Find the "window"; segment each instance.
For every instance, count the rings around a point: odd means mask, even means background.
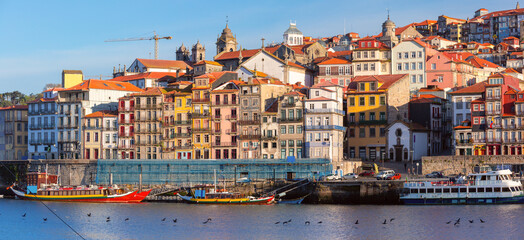
[[[360,97],[359,100],[359,106],[364,106],[365,104],[365,97]]]
[[[380,96],[380,100],[378,101],[380,101],[380,105],[382,106],[386,105],[386,97],[384,96]]]
[[[281,126],[281,134],[286,134],[286,126]]]
[[[385,128],[380,128],[380,137],[384,137],[386,134]]]
[[[416,58],[416,52],[412,51],[411,54],[411,58]]]
[[[359,121],[365,121],[365,113],[361,113],[363,112],[359,113]]]
[[[402,59],[402,53],[400,51],[398,54],[398,59]]]
[[[294,128],[293,124],[292,126],[291,124],[288,128],[288,133],[290,134],[294,134],[295,133]]]
[[[386,116],[385,112],[380,112],[379,115],[379,120],[384,121],[386,120]]]
[[[402,70],[402,65],[403,64],[399,63],[397,65],[397,70],[400,71]]]
[[[416,63],[414,62],[411,63],[411,68],[412,70],[416,70]]]
[[[418,75],[419,83],[423,83],[423,75]]]
[[[375,71],[375,64],[374,63],[370,63],[370,69],[371,71]]]
[[[288,147],[294,147],[294,140],[289,140],[288,143]]]
[[[405,52],[404,54],[404,58],[407,59],[409,58],[409,52]]]
[[[375,129],[376,131],[375,127],[371,127],[370,129],[369,127],[369,137],[375,137],[376,135]]]
[[[422,58],[423,56],[422,55],[422,51],[418,51],[418,58]]]
[[[350,138],[354,138],[355,136],[355,129],[354,128],[350,128],[349,131],[349,136]]]
[[[298,126],[297,124],[296,129],[297,134],[302,134],[303,130],[303,126],[299,125]]]
[[[416,75],[413,75],[411,76],[412,80],[411,82],[414,83],[412,84],[416,83]]]
[[[376,120],[375,116],[375,112],[370,112],[370,116],[369,120],[373,121]]]
[[[436,70],[436,64],[434,63],[431,64],[431,69],[434,70]]]
[[[331,73],[331,67],[327,67],[325,68],[326,70],[326,75],[330,75]]]
[[[370,87],[369,91],[375,91],[376,89],[376,83],[375,82],[371,82],[370,84],[369,82],[369,89]]]
[[[356,66],[356,71],[361,71],[361,66],[362,65],[358,64]]]
[[[374,96],[370,96],[369,99],[369,105],[371,106],[375,106],[375,97]]]
[[[361,138],[365,138],[366,134],[365,133],[365,128],[360,128],[359,131],[359,137]]]
[[[360,83],[359,86],[359,91],[365,91],[365,83]]]
[[[355,106],[355,98],[354,97],[350,97],[349,100],[349,106]]]
[[[418,64],[418,70],[422,70],[423,68],[423,64],[424,63],[420,62]]]

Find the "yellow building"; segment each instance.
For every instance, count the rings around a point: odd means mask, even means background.
[[[62,87],[65,88],[69,88],[77,85],[83,82],[83,75],[82,71],[78,70],[63,70],[62,75]]]
[[[210,130],[210,98],[211,84],[216,78],[212,73],[208,73],[195,78],[192,90],[192,125],[193,151],[193,158],[198,159],[209,159],[211,155],[210,154],[211,149]]]
[[[191,118],[192,107],[191,102],[192,97],[190,92],[174,90],[164,96],[164,140],[167,140],[165,147],[166,151],[172,153],[169,157],[164,155],[164,158],[173,159],[191,159],[193,155],[192,143],[191,126],[192,123]]]
[[[396,120],[406,120],[408,116],[409,88],[408,75],[404,74],[396,75],[382,75],[362,76],[354,77],[348,87],[347,96],[348,138],[348,154],[350,158],[357,158],[373,160],[385,157],[386,149],[386,128],[388,124]]]

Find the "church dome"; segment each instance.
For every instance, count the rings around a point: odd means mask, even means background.
[[[228,24],[226,24],[226,26],[223,30],[220,38],[223,39],[229,38],[233,38],[234,37],[231,30],[228,26]]]
[[[395,27],[395,23],[389,19],[389,16],[388,18],[383,24],[383,26],[390,26]]]
[[[302,32],[299,30],[297,28],[295,23],[290,23],[290,25],[288,29],[283,33],[286,34],[295,34],[302,35]]]

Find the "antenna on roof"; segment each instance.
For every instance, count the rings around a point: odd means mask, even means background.
[[[228,16],[226,16],[226,29],[228,26]]]
[[[388,21],[390,18],[390,12],[389,8],[385,9],[387,10]]]

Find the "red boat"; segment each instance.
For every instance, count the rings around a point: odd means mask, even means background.
[[[28,173],[27,188],[25,191],[15,189],[12,185],[10,188],[19,198],[29,200],[61,201],[78,202],[102,202],[125,203],[138,203],[144,200],[152,190],[143,192],[133,191],[126,191],[115,186],[113,187],[104,187],[93,185],[89,186],[65,187],[59,187],[57,183],[57,176],[44,173]]]

